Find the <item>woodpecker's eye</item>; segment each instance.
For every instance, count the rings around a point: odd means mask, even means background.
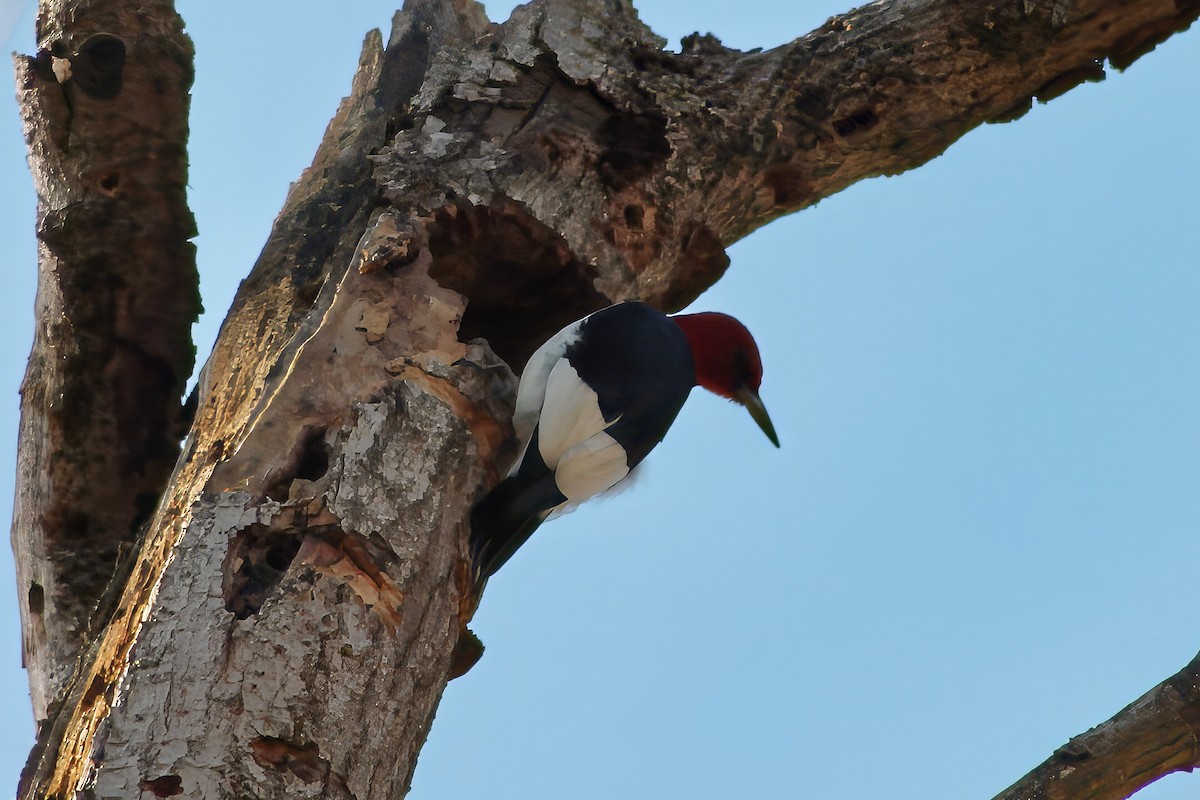
[[[754,378],[749,357],[746,352],[739,350],[734,353],[734,376],[738,386],[752,386]]]

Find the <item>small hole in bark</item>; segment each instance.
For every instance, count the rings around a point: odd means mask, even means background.
[[[107,688],[105,683],[101,676],[95,675],[85,692],[80,705],[84,708],[91,708],[99,698],[103,696]]]
[[[74,83],[86,94],[96,99],[111,99],[119,94],[122,87],[123,73],[126,57],[126,46],[122,39],[114,35],[106,33],[98,33],[88,38],[71,59],[71,72]]]
[[[255,524],[238,533],[231,545],[224,569],[223,593],[226,609],[240,619],[245,619],[259,611],[268,596],[286,572],[299,549],[302,540],[289,532],[272,530],[263,525]]]
[[[303,430],[287,461],[267,483],[266,497],[282,502],[287,500],[293,481],[298,480],[315,481],[324,476],[328,470],[329,462],[329,450],[324,441],[325,428],[310,426]]]
[[[602,179],[608,186],[619,189],[645,176],[670,156],[672,151],[666,136],[666,118],[660,114],[622,114],[614,112],[600,127],[597,136],[604,150],[599,160],[599,171]]]
[[[763,181],[773,194],[773,204],[778,207],[791,207],[800,203],[811,194],[811,188],[800,168],[789,165],[783,165],[770,168],[764,173]]]
[[[320,756],[318,745],[314,743],[300,745],[277,738],[263,736],[249,742],[253,757],[260,766],[273,768],[290,773],[305,783],[315,783],[326,779],[329,774],[329,762]]]
[[[102,191],[107,194],[111,195],[115,193],[120,183],[120,176],[116,173],[111,173],[101,177],[99,184]]]
[[[327,473],[329,466],[329,449],[324,440],[324,429],[312,429],[306,433],[299,462],[296,468],[295,478],[310,481],[316,481]]]
[[[45,601],[45,594],[44,589],[40,584],[32,583],[29,588],[27,595],[27,602],[30,612],[34,614],[39,614],[44,611]]]
[[[810,89],[797,95],[793,103],[795,109],[803,117],[817,121],[825,121],[832,115],[828,107],[830,97],[825,93]]]
[[[183,793],[182,780],[180,776],[171,774],[161,776],[155,779],[142,781],[139,786],[143,791],[147,791],[151,793],[156,797],[172,797]]]
[[[841,137],[847,137],[853,134],[867,131],[874,127],[880,121],[874,110],[868,108],[835,121],[832,123],[835,130]]]
[[[642,230],[644,221],[644,210],[641,205],[625,205],[623,214],[627,226],[633,230]]]

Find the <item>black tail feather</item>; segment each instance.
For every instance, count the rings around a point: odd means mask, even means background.
[[[553,476],[547,471],[546,475],[531,482],[521,474],[506,478],[479,501],[473,509],[471,515],[473,560],[478,586],[496,572],[530,537],[554,508],[566,500],[554,483]]]

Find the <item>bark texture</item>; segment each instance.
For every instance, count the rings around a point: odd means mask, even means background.
[[[179,401],[195,360],[189,331],[200,310],[193,244],[194,222],[186,204],[188,94],[192,81],[192,44],[170,2],[43,3],[38,18],[39,55],[16,60],[17,86],[38,202],[39,272],[35,339],[23,385],[16,498],[12,537],[16,558],[25,654],[36,717],[41,718],[70,675],[79,652],[92,635],[93,612],[113,574],[119,554],[149,518],[178,455],[178,443],[186,430]]]
[[[334,117],[312,166],[296,184],[252,273],[243,285],[201,378],[195,423],[107,626],[67,686],[24,776],[21,796],[123,798],[145,794],[202,798],[310,796],[378,798],[404,795],[473,604],[466,560],[467,509],[513,454],[508,422],[517,366],[546,335],[589,310],[632,296],[674,310],[718,280],[728,263],[724,247],[758,226],[872,175],[904,171],[934,157],[975,124],[1019,116],[1031,103],[1103,75],[1102,58],[1122,65],[1200,15],[1197,2],[962,3],[909,0],[874,3],[772,52],[740,53],[708,37],[689,37],[681,54],[670,54],[621,0],[534,1],[497,26],[470,0],[412,0],[396,18],[386,47],[378,34],[368,35],[351,94]]]
[[[994,800],[1023,800],[1028,797],[1049,800],[1073,800],[1078,797],[1093,800],[1123,800],[1162,776],[1179,771],[1191,771],[1200,765],[1200,658],[1200,654],[1178,673],[1164,681],[1107,721],[1076,737],[1060,748],[1045,762],[998,796]]]

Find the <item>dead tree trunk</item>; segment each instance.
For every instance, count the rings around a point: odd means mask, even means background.
[[[389,41],[368,35],[351,94],[334,117],[312,166],[295,186],[255,269],[243,285],[200,380],[194,423],[171,477],[140,467],[159,504],[138,540],[136,502],[94,525],[108,548],[137,539],[137,551],[107,597],[99,580],[67,588],[74,561],[98,545],[50,513],[62,507],[91,520],[102,498],[69,490],[125,467],[61,453],[136,459],[133,441],[95,438],[114,425],[96,409],[64,415],[54,403],[89,390],[49,357],[73,337],[127,338],[125,309],[146,302],[163,312],[131,327],[174,343],[179,332],[154,329],[169,312],[146,271],[169,268],[175,314],[189,322],[196,309],[180,161],[170,173],[171,203],[132,190],[153,183],[69,143],[104,136],[88,126],[99,118],[124,119],[149,91],[180,114],[190,70],[180,23],[165,0],[132,14],[117,0],[42,0],[38,56],[18,60],[18,78],[41,204],[42,271],[39,342],[26,386],[21,448],[24,475],[15,527],[29,664],[43,729],[22,783],[22,797],[243,796],[396,797],[405,792],[472,607],[464,527],[469,507],[511,454],[512,371],[548,333],[591,309],[633,296],[669,310],[681,307],[718,279],[728,264],[724,247],[770,220],[812,204],[863,178],[917,167],[982,122],[1017,119],[1031,104],[1103,75],[1103,59],[1121,68],[1200,14],[1198,4],[1158,0],[979,4],[931,0],[874,3],[774,51],[744,54],[697,35],[670,54],[623,0],[540,0],[494,26],[471,0],[413,0],[397,15]],[[51,304],[66,283],[89,275],[88,251],[47,223],[76,197],[95,203],[113,224],[89,229],[104,253],[125,253],[135,274],[114,282],[131,295],[112,317],[88,318],[87,305]],[[169,416],[188,363],[174,344],[166,355],[148,434],[170,439]],[[165,218],[169,256],[126,248],[117,235],[152,207]],[[1197,764],[1196,754],[1173,729],[1174,755],[1143,777]],[[184,127],[174,116],[162,136],[182,154]],[[81,635],[97,602],[108,624],[94,636]],[[109,412],[120,426],[149,412],[116,404]],[[1105,780],[1113,798],[1138,788],[1121,775]]]
[[[39,276],[35,340],[23,386],[18,477],[13,530],[27,667],[36,718],[45,718],[49,704],[69,678],[93,621],[92,612],[114,573],[119,553],[136,541],[138,530],[149,518],[178,455],[178,441],[186,431],[179,400],[195,360],[189,332],[200,310],[193,244],[194,223],[186,203],[188,94],[192,80],[192,47],[170,2],[148,3],[135,48],[108,31],[125,30],[118,2],[84,4],[68,29],[61,14],[45,18],[37,58],[18,61],[18,85],[38,196]]]

